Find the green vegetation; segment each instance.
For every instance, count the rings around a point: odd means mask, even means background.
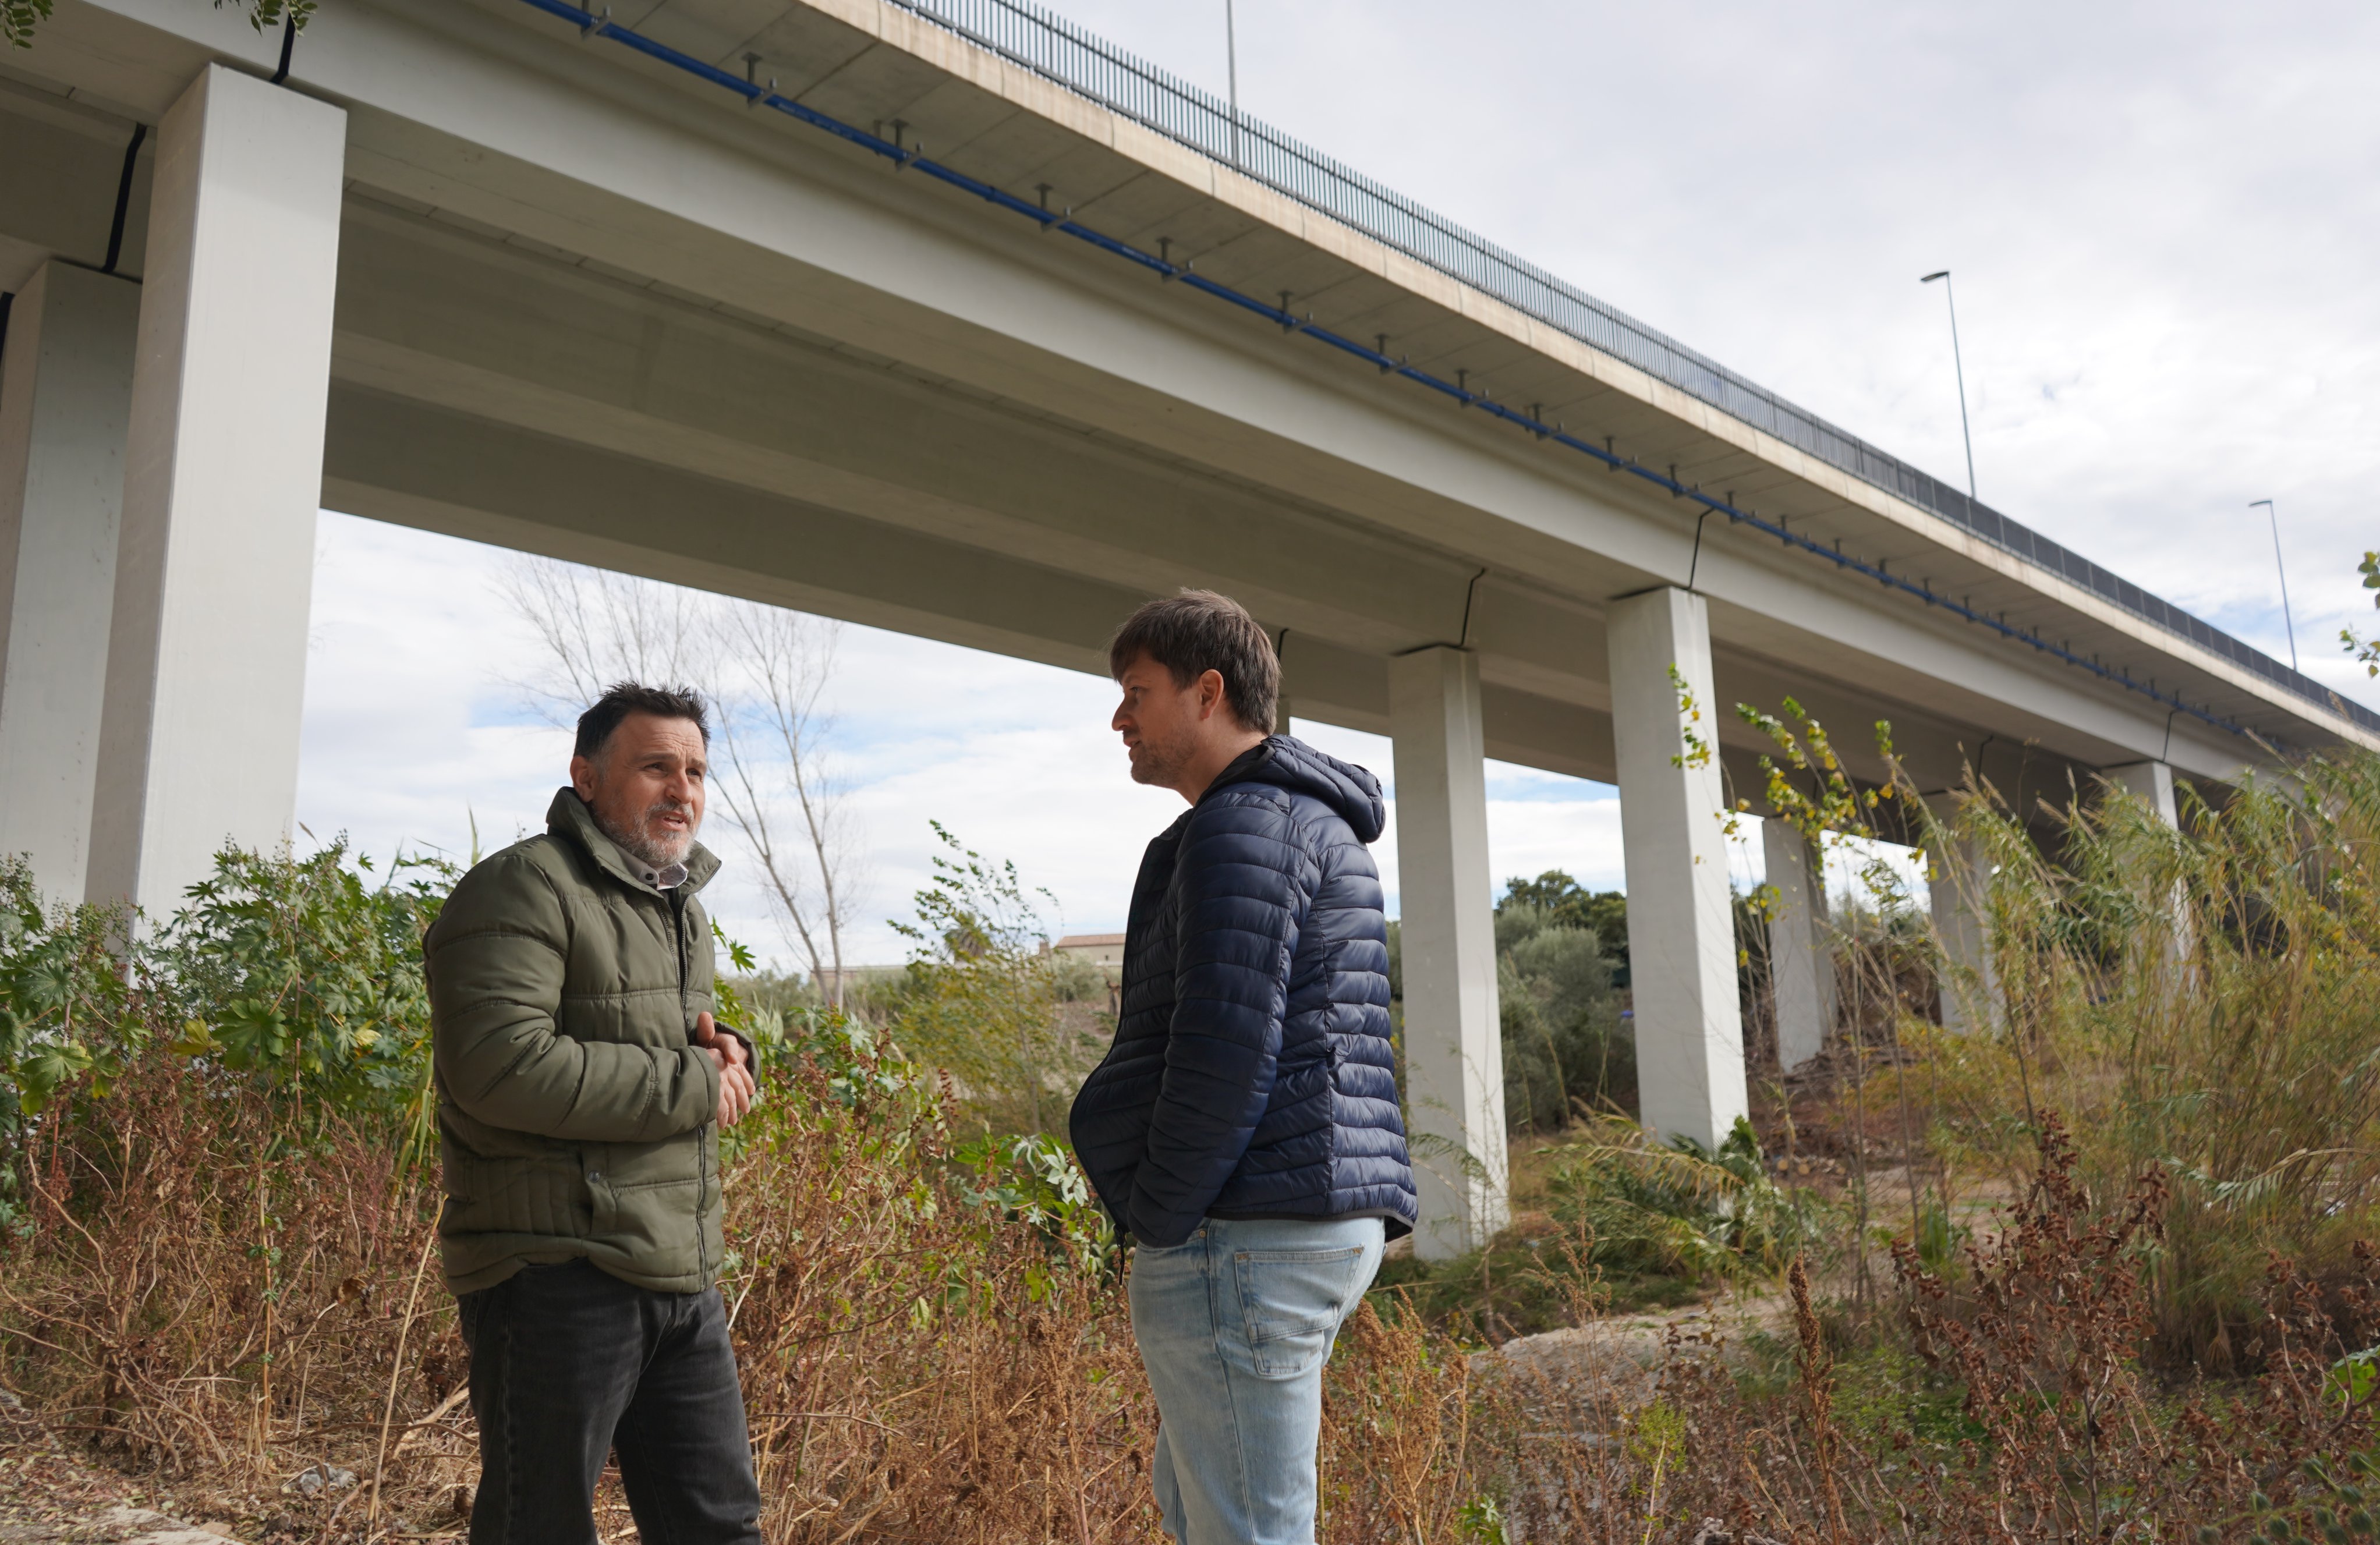
[[[341,841],[305,859],[227,851],[174,918],[137,933],[126,911],[43,903],[22,858],[0,859],[0,1140],[23,1142],[55,1101],[67,1102],[59,1120],[82,1120],[143,1062],[167,1057],[217,1089],[249,1088],[300,1116],[357,1116],[392,1124],[418,1156],[430,1134],[426,997],[419,943],[456,872],[443,862],[398,858],[384,876]],[[0,1221],[16,1219],[24,1202],[20,1173],[0,1166]]]
[[[1725,1286],[1754,1287],[1778,1280],[1792,1259],[1805,1252],[1831,1252],[1840,1211],[1810,1190],[1783,1187],[1770,1174],[1750,1125],[1742,1121],[1716,1153],[1688,1139],[1658,1145],[1628,1118],[1609,1115],[1579,1123],[1560,1142],[1540,1142],[1523,1151],[1530,1180],[1515,1224],[1485,1248],[1447,1262],[1391,1261],[1381,1282],[1413,1291],[1416,1305],[1483,1340],[1497,1341],[1574,1323],[1585,1304],[1603,1312],[1675,1307]]]
[[[915,896],[916,921],[895,925],[914,944],[912,959],[896,988],[879,996],[891,1033],[906,1052],[953,1077],[953,1115],[984,1135],[1062,1132],[1074,1091],[1104,1051],[1113,1030],[1105,979],[1094,965],[1046,950],[1046,930],[1012,863],[991,863],[937,823],[933,828],[944,849],[934,856],[932,882]]]
[[[2181,829],[2168,829],[2140,800],[2111,795],[2063,815],[2063,862],[2055,864],[1981,791],[1959,816],[1956,835],[1986,852],[1991,871],[1969,882],[1996,929],[1992,980],[1968,977],[1949,983],[1998,1034],[1954,1039],[1912,1027],[1924,1060],[1900,1080],[1931,1111],[1930,1141],[1949,1174],[1983,1179],[2022,1174],[2044,1109],[2065,1112],[2076,1138],[2078,1173],[2095,1195],[2112,1195],[2153,1169],[2172,1187],[2164,1242],[2148,1262],[2157,1348],[2169,1360],[2222,1373],[2244,1365],[2271,1259],[2288,1258],[2322,1281],[2350,1271],[2356,1242],[2372,1237],[2380,1192],[2380,758],[2357,754],[2301,760],[2295,786],[2251,778],[2218,806],[2181,790]]]
[[[1558,870],[1533,882],[1513,881],[1496,908],[1495,930],[1507,1117],[1517,1127],[1557,1131],[1580,1113],[1633,1107],[1635,1098],[1635,1048],[1621,1019],[1621,995],[1615,984],[1615,958],[1604,930],[1617,929],[1619,961],[1625,960],[1625,915],[1617,896],[1589,897]],[[1598,905],[1605,928],[1597,929],[1587,904]]]

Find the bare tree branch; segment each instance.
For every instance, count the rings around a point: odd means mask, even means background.
[[[624,679],[656,685],[691,685],[714,697],[716,632],[708,623],[718,598],[642,578],[528,554],[516,554],[494,581],[500,598],[531,627],[546,648],[546,669],[533,680],[510,682],[548,721],[565,728],[609,687]]]
[[[496,583],[503,603],[528,622],[544,647],[542,667],[531,680],[510,682],[549,722],[565,726],[610,686],[624,679],[692,686],[713,704],[718,757],[711,787],[759,869],[764,889],[788,946],[806,958],[814,980],[840,1008],[845,991],[843,939],[857,886],[860,845],[822,755],[832,724],[819,709],[839,643],[840,625],[776,608],[525,554],[507,566]],[[790,849],[779,838],[788,828],[795,833]]]
[[[820,744],[831,725],[819,712],[819,700],[832,673],[840,627],[779,609],[744,603],[728,613],[731,644],[758,687],[755,714],[784,752],[783,765],[795,793],[820,894],[817,915],[825,925],[832,967],[831,1001],[841,1008],[844,991],[842,931],[847,919],[848,870],[856,855],[843,809],[821,763]]]

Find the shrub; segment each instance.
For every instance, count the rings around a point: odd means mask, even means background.
[[[1562,1145],[1563,1159],[1548,1186],[1555,1219],[1592,1240],[1593,1259],[1606,1269],[1678,1277],[1693,1283],[1709,1278],[1738,1282],[1781,1273],[1790,1260],[1818,1245],[1825,1218],[1810,1193],[1787,1191],[1768,1174],[1752,1126],[1741,1117],[1715,1153],[1688,1137],[1659,1145],[1632,1122],[1608,1118],[1595,1125],[1584,1139]]]
[[[1513,1126],[1560,1130],[1578,1112],[1633,1103],[1636,1064],[1633,1040],[1623,1032],[1611,967],[1593,931],[1557,921],[1554,913],[1508,898],[1496,913],[1500,1010],[1507,1116]]]
[[[2082,1183],[2104,1196],[2155,1164],[2172,1188],[2161,1244],[2149,1269],[2155,1339],[2166,1356],[2219,1372],[2244,1370],[2271,1256],[2296,1259],[2318,1281],[2352,1271],[2350,1246],[2371,1232],[2380,1199],[2380,1058],[2371,1035],[2380,1005],[2380,758],[2358,754],[2304,760],[2293,785],[2248,778],[2219,806],[2180,790],[2181,829],[2169,828],[2136,798],[2110,790],[2058,812],[2062,861],[2051,864],[1988,787],[1975,790],[1941,842],[1962,841],[1988,857],[1986,873],[1963,881],[1993,926],[1992,979],[1953,974],[1949,986],[1995,1033],[1957,1038],[1919,1032],[1925,1066],[1908,1075],[1933,1105],[1937,1149],[1963,1167],[2019,1171],[2040,1110],[2053,1105],[2070,1113]]]
[[[1077,962],[1044,952],[1044,926],[1013,864],[993,864],[935,823],[944,851],[933,856],[933,880],[915,895],[916,922],[893,925],[912,941],[915,950],[890,1028],[906,1052],[951,1076],[956,1117],[981,1135],[1062,1130],[1073,1092],[1106,1046],[1097,1016],[1062,1014],[1062,1004],[1090,992]]]

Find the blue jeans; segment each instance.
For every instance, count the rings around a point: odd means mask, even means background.
[[[1208,1220],[1180,1247],[1135,1246],[1128,1287],[1135,1335],[1158,1402],[1160,1420],[1151,1474],[1163,1527],[1179,1545],[1313,1545],[1318,1493],[1316,1456],[1320,1427],[1323,1370],[1342,1321],[1359,1305],[1382,1259],[1384,1223],[1371,1217],[1322,1222]]]

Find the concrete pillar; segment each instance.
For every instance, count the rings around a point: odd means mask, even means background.
[[[44,895],[71,903],[84,896],[123,486],[123,456],[141,287],[129,280],[53,261],[43,265],[13,301],[0,368],[0,855],[26,855]]]
[[[1485,1244],[1507,1221],[1506,1128],[1486,806],[1482,695],[1475,656],[1455,648],[1434,647],[1390,661],[1390,711],[1394,746],[1408,1121],[1422,1205],[1415,1250],[1426,1259],[1447,1259]]]
[[[1779,1065],[1788,1074],[1817,1055],[1835,1023],[1838,993],[1822,856],[1799,829],[1781,818],[1762,822],[1767,881],[1778,892],[1776,913],[1768,925],[1770,973]]]
[[[1629,918],[1633,1016],[1642,1120],[1664,1139],[1683,1137],[1715,1147],[1748,1110],[1730,897],[1721,820],[1724,806],[1706,602],[1683,590],[1664,588],[1613,602],[1607,624]],[[1683,710],[1673,670],[1693,698],[1693,710]]]
[[[1986,856],[1952,835],[1927,855],[1932,922],[1944,957],[1940,987],[1941,1021],[1948,1031],[1962,1032],[1992,1029],[1998,1022],[1998,991],[1986,911],[1991,876]],[[1958,814],[1958,796],[1948,792],[1926,797],[1928,808],[1946,829],[1953,827]]]
[[[2145,799],[2168,827],[2180,827],[2172,771],[2169,764],[2153,760],[2107,769],[2102,774],[2110,784]]]
[[[2173,773],[2170,765],[2156,760],[2108,768],[2101,774],[2110,785],[2143,798],[2167,827],[2179,830],[2180,824]],[[2186,892],[2178,882],[2168,896],[2168,914],[2173,927],[2168,941],[2168,952],[2172,960],[2180,961],[2193,953],[2194,941]]]
[[[212,65],[168,111],[161,124],[134,376],[88,889],[91,900],[135,899],[152,918],[169,916],[225,841],[268,849],[285,839],[294,812],[316,513],[319,506],[346,133],[343,110]]]

